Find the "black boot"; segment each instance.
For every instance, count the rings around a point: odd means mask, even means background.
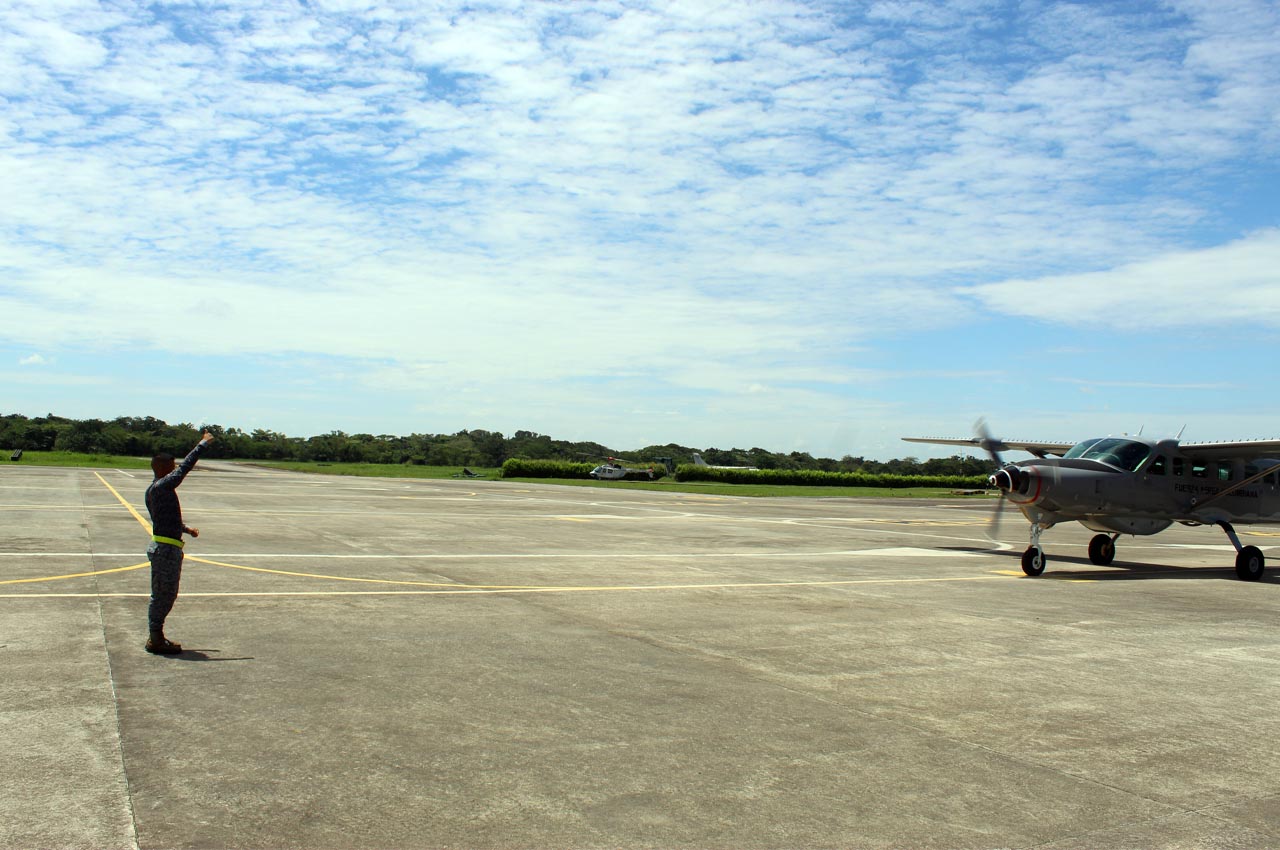
[[[168,655],[173,655],[181,653],[182,649],[181,645],[170,641],[165,638],[162,631],[152,631],[145,645],[145,650],[153,654]]]

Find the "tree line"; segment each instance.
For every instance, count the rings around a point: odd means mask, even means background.
[[[750,466],[766,470],[801,470],[873,474],[948,476],[986,475],[992,471],[989,460],[961,455],[924,460],[912,457],[881,461],[846,455],[839,459],[817,458],[806,452],[777,453],[760,448],[692,448],[671,443],[621,451],[598,443],[560,440],[523,429],[509,437],[499,432],[466,429],[453,434],[372,435],[335,431],[303,438],[264,429],[243,430],[219,425],[169,424],[153,417],[120,417],[112,420],[67,418],[51,415],[29,418],[19,414],[0,415],[0,450],[61,451],[91,454],[148,457],[163,451],[182,457],[200,438],[201,430],[208,430],[218,438],[205,456],[228,459],[498,467],[510,458],[596,463],[612,457],[628,463],[649,465],[667,457],[676,465],[692,463],[696,451],[711,465]]]

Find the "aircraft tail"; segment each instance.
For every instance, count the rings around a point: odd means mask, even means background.
[[[696,452],[692,454],[694,465],[699,466],[708,466],[704,459],[702,458],[700,454]]]

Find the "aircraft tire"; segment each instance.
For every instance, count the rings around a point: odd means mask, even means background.
[[[1089,543],[1088,550],[1090,561],[1095,565],[1104,566],[1112,564],[1115,554],[1115,547],[1114,540],[1107,534],[1098,534]]]
[[[1237,575],[1241,580],[1256,581],[1262,578],[1265,566],[1265,560],[1262,552],[1255,546],[1245,546],[1238,553],[1235,566]]]
[[[1043,552],[1039,547],[1031,546],[1022,554],[1021,565],[1025,574],[1029,576],[1040,576],[1045,570],[1046,559]]]

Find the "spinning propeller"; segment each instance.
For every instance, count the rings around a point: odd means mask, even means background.
[[[988,526],[987,535],[991,540],[997,540],[1001,518],[1004,510],[1006,495],[1014,483],[1011,479],[1002,487],[999,477],[1010,475],[998,450],[1007,448],[1003,441],[993,436],[984,417],[974,423],[975,439],[978,445],[986,451],[998,470],[988,479],[999,488],[999,498]]]

